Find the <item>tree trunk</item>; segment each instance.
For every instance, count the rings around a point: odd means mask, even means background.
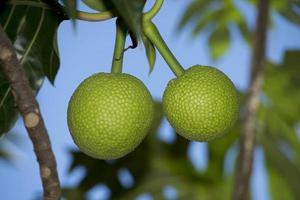
[[[244,200],[249,199],[249,185],[252,169],[253,157],[255,145],[255,137],[256,115],[259,107],[260,101],[261,87],[263,82],[265,62],[266,42],[266,37],[267,27],[269,12],[269,0],[259,0],[255,34],[253,39],[253,47],[251,63],[251,77],[250,88],[248,94],[248,99],[246,105],[246,113],[242,129],[242,133],[240,141],[240,152],[237,161],[237,167],[235,177],[234,191],[232,196],[234,200]]]

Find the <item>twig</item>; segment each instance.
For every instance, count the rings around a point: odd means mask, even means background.
[[[39,164],[40,172],[44,193],[44,200],[56,200],[60,198],[61,192],[56,166],[55,157],[53,153],[47,131],[36,100],[24,70],[21,66],[11,43],[0,25],[0,67],[1,71],[9,82],[11,87],[11,91],[14,97],[15,101],[22,116],[29,136],[33,144],[34,151]]]
[[[256,116],[260,102],[259,97],[261,93],[261,89],[264,75],[265,58],[266,40],[267,25],[268,21],[269,11],[269,0],[260,0],[258,7],[258,12],[256,24],[256,29],[254,37],[254,40],[251,63],[251,83],[248,95],[248,100],[246,106],[246,115],[242,131],[240,146],[240,153],[238,157],[237,164],[237,169],[235,178],[235,182],[233,194],[233,200],[244,200],[249,199],[249,182],[252,170],[253,157],[255,144],[255,134]]]

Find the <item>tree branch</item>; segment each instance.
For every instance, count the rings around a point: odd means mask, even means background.
[[[235,176],[235,182],[233,194],[233,200],[244,200],[249,199],[249,182],[252,170],[253,157],[255,144],[255,134],[256,116],[260,102],[261,87],[263,82],[265,61],[266,37],[267,27],[269,12],[269,0],[259,0],[258,8],[258,12],[256,24],[256,29],[254,37],[251,64],[251,81],[246,108],[246,115],[243,126],[242,131],[240,146],[240,153],[238,157],[237,164],[237,170]]]
[[[58,175],[56,169],[56,164],[55,157],[53,153],[47,131],[36,100],[24,70],[21,66],[11,43],[0,25],[0,67],[7,80],[9,81],[15,101],[21,114],[29,136],[33,144],[34,151],[36,155],[39,164],[40,172],[44,193],[44,200],[56,200],[60,198],[61,193]]]

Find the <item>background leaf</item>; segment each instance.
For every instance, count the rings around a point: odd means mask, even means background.
[[[230,45],[230,34],[229,27],[234,24],[238,30],[242,33],[242,35],[246,41],[249,41],[249,37],[250,33],[246,22],[240,10],[235,5],[234,1],[228,0],[224,1],[214,0],[210,1],[206,0],[195,0],[190,3],[187,7],[178,25],[179,31],[188,25],[192,25],[192,32],[193,36],[195,36],[206,30],[211,30],[208,34],[210,53],[213,60],[219,59],[228,49]]]
[[[265,152],[267,167],[269,175],[269,182],[271,190],[271,194],[274,199],[300,199],[300,194],[298,188],[300,177],[300,141],[296,131],[297,124],[300,124],[300,115],[299,113],[300,107],[299,103],[300,99],[300,88],[297,86],[300,84],[300,80],[298,75],[300,63],[299,57],[300,51],[298,50],[291,51],[286,51],[282,64],[269,63],[266,70],[265,80],[263,88],[264,92],[262,99],[262,103],[258,117],[258,141],[262,146]]]
[[[11,151],[12,148],[17,151],[23,151],[22,147],[22,143],[23,137],[18,135],[14,132],[13,134],[13,132],[8,134],[6,135],[8,136],[0,138],[0,162],[3,161],[7,162],[6,163],[11,165],[11,167],[13,167],[15,163],[14,161],[17,161],[19,154],[14,152],[16,151]]]
[[[45,75],[53,85],[59,66],[58,50],[57,48],[56,33],[58,26],[62,20],[62,15],[55,10],[52,10],[50,6],[42,2],[30,1],[26,2],[12,1],[3,8],[0,13],[0,23],[13,44],[22,66],[25,70],[33,90],[37,93],[42,84]],[[14,103],[14,100],[10,90],[10,87],[3,74],[0,74],[0,135],[10,130],[10,129],[17,119],[17,109]],[[34,6],[31,6],[30,2],[35,2]]]
[[[227,27],[218,27],[211,35],[209,39],[210,49],[211,55],[213,60],[217,60],[218,59],[228,50],[230,43],[230,35],[229,31]]]

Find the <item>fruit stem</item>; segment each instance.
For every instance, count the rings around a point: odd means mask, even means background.
[[[154,23],[146,19],[144,19],[143,22],[143,29],[144,33],[149,40],[155,45],[161,55],[167,63],[170,68],[172,71],[177,77],[183,74],[185,70],[184,69],[170,50],[160,34]]]
[[[114,53],[112,63],[112,67],[111,72],[114,73],[122,73],[123,56],[125,44],[127,32],[123,23],[121,19],[119,17],[116,21],[116,37],[115,42]]]
[[[162,6],[164,0],[156,0],[154,6],[147,12],[143,15],[144,20],[150,21],[159,11]]]
[[[103,21],[111,19],[115,17],[115,16],[112,11],[108,10],[109,11],[105,11],[100,13],[92,13],[81,11],[77,11],[77,19],[87,21]]]

